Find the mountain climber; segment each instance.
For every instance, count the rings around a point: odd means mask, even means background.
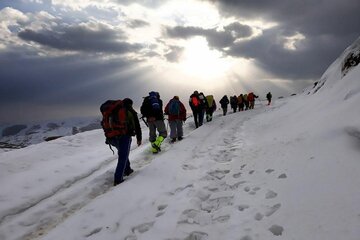
[[[208,107],[207,105],[206,112],[206,118],[207,122],[208,122],[212,121],[213,113],[216,109],[216,102],[213,96],[214,95],[210,95],[206,96]]]
[[[239,112],[244,110],[244,105],[243,94],[240,94],[238,97],[238,104]]]
[[[109,100],[102,104],[100,108],[103,115],[103,118],[101,124],[105,133],[106,141],[104,142],[117,148],[118,154],[118,161],[116,169],[114,175],[114,186],[118,185],[124,181],[123,176],[129,176],[133,171],[130,166],[129,156],[132,137],[136,135],[137,141],[137,145],[140,146],[142,141],[142,134],[141,129],[137,115],[137,112],[132,108],[133,101],[129,98],[125,98],[123,101],[119,100]]]
[[[254,109],[255,102],[255,98],[257,98],[259,97],[252,92],[250,92],[247,97],[249,104],[249,109]]]
[[[227,96],[228,95],[224,95],[220,101],[219,102],[221,105],[221,107],[223,111],[223,115],[224,117],[227,113],[228,106],[229,102],[229,100]]]
[[[141,113],[146,119],[149,129],[149,140],[151,144],[153,153],[158,153],[161,149],[161,145],[164,140],[167,136],[167,132],[166,127],[164,121],[163,107],[163,103],[158,92],[151,91],[149,95],[144,98],[141,108]],[[160,134],[157,136],[156,130]]]
[[[230,98],[230,105],[233,110],[234,114],[236,112],[238,105],[238,100],[236,95],[232,96]]]
[[[271,92],[268,92],[266,96],[267,100],[268,100],[268,104],[266,105],[270,105],[271,103],[272,96]]]
[[[178,96],[174,96],[169,102],[166,106],[164,111],[167,116],[168,114],[168,119],[170,127],[170,133],[171,143],[176,142],[176,140],[180,140],[179,141],[183,139],[183,124],[186,120],[186,110],[182,102],[180,101]]]
[[[198,91],[194,91],[194,93],[190,96],[189,101],[189,106],[190,106],[193,113],[193,116],[196,128],[197,128],[203,124],[203,115],[204,107],[203,102],[200,98]]]

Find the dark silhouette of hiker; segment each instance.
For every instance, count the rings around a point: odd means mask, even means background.
[[[266,96],[267,100],[268,100],[268,104],[266,105],[270,105],[271,103],[272,96],[271,92],[268,92]]]
[[[227,96],[228,95],[224,95],[220,101],[219,102],[223,111],[223,115],[224,117],[227,113],[228,108],[229,100]]]

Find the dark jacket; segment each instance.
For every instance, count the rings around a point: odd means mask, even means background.
[[[161,99],[159,97],[158,99],[160,107],[161,108],[157,111],[154,111],[151,105],[150,98],[148,95],[147,97],[145,97],[141,107],[140,110],[142,115],[147,118],[148,122],[150,120],[164,120],[163,107],[163,103]]]
[[[219,102],[221,104],[221,108],[227,108],[228,103],[229,105],[229,100],[227,96],[226,95],[224,96],[223,97]]]

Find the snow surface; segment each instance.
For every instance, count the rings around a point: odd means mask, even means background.
[[[218,111],[212,121],[195,130],[191,118],[185,125],[185,139],[172,145],[167,140],[160,155],[151,155],[147,140],[138,148],[133,141],[130,160],[135,172],[120,185],[113,187],[113,175],[116,164],[116,158],[104,143],[103,130],[95,130],[7,152],[0,153],[0,239],[44,239],[55,240],[69,239],[181,240],[218,240],[293,239],[360,240],[360,122],[359,104],[360,100],[360,66],[350,69],[344,77],[341,72],[342,58],[350,48],[326,71],[316,87],[311,86],[302,94],[287,99],[275,100],[271,107],[260,101],[253,110],[222,116]],[[144,128],[143,135],[145,139],[148,133]]]

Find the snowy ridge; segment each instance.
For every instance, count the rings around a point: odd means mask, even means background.
[[[272,106],[256,105],[255,110],[233,113],[223,116],[217,111],[213,121],[195,129],[191,118],[185,123],[185,139],[172,145],[166,139],[161,154],[151,155],[146,139],[140,147],[132,145],[130,160],[135,173],[117,187],[112,187],[116,158],[104,143],[104,137],[101,130],[90,131],[0,154],[0,239],[66,239],[185,240],[217,240],[296,239],[358,240],[360,235],[360,192],[356,190],[360,184],[360,130],[358,105],[360,101],[360,66],[352,66],[343,76],[342,65],[348,51],[357,51],[355,47],[346,49],[343,55],[330,66],[316,86],[312,86],[301,95],[286,99],[276,100]],[[147,138],[148,131],[144,128],[143,137]],[[353,46],[359,46],[359,39]]]
[[[100,117],[90,117],[86,118],[82,117],[83,118],[64,119],[66,120],[47,121],[34,123],[20,124],[5,124],[0,126],[0,147],[3,151],[20,148],[34,144],[40,143],[45,141],[49,139],[55,139],[59,137],[67,136],[76,134],[80,132],[83,132],[101,128],[100,123]]]

